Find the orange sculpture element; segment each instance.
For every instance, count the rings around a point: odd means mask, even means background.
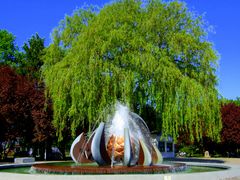
[[[112,157],[112,152],[114,156],[114,159],[118,161],[119,160],[123,160],[124,154],[124,137],[122,136],[116,136],[112,135],[109,140],[107,146],[107,150],[109,157]]]

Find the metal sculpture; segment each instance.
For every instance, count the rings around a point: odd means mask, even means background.
[[[100,166],[109,165],[113,166],[113,165],[134,166],[136,165],[149,166],[162,163],[162,156],[160,152],[156,146],[152,144],[151,139],[150,132],[146,124],[141,117],[134,113],[129,111],[130,110],[126,107],[119,104],[117,106],[117,110],[112,118],[105,123],[102,121],[98,127],[87,140],[84,133],[81,134],[73,141],[70,152],[72,159],[77,163],[81,163],[96,162]]]

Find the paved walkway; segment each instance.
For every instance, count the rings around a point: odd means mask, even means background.
[[[210,172],[196,173],[187,173],[173,174],[175,173],[167,174],[152,174],[132,175],[120,175],[122,174],[116,175],[56,175],[34,174],[24,174],[4,173],[0,173],[0,180],[55,180],[96,180],[111,180],[164,180],[216,180],[240,180],[240,157],[239,159],[235,159],[231,158],[232,159],[225,158],[227,159],[220,159],[225,161],[225,163],[223,164],[207,163],[201,163],[201,165],[227,166],[231,168],[221,171]],[[197,163],[191,163],[187,162],[187,164],[199,164]]]

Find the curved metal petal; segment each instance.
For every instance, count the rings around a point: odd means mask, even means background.
[[[155,145],[151,146],[153,147],[152,150],[152,158],[153,164],[161,164],[163,162],[163,158],[161,153]]]
[[[82,146],[85,142],[85,138],[84,133],[81,133],[73,142],[70,149],[70,154],[75,163],[79,163],[79,158],[82,152]]]
[[[98,164],[99,165],[105,165],[110,164],[110,159],[107,153],[105,145],[104,131],[104,127],[105,125],[102,121],[99,126],[96,130],[95,134],[93,138],[91,146],[91,150],[93,158]]]
[[[141,165],[146,166],[150,166],[152,163],[152,159],[151,154],[148,149],[146,145],[142,139],[139,140],[140,148],[139,157],[138,164]]]
[[[124,156],[123,165],[126,166],[130,166],[131,161],[132,157],[132,151],[130,139],[129,133],[129,129],[127,128],[125,128],[124,131]]]

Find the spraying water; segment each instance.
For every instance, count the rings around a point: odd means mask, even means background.
[[[139,139],[141,139],[146,145],[150,152],[151,152],[151,138],[149,130],[146,124],[141,117],[134,113],[130,111],[128,107],[123,105],[117,102],[116,106],[116,110],[113,116],[107,121],[105,129],[105,140],[107,149],[112,162],[111,161],[111,165],[112,167],[114,163],[122,163],[124,143],[124,129],[128,129],[129,131],[131,143],[133,150],[134,157],[132,159],[132,164],[136,163],[139,157],[138,158],[139,152]]]

